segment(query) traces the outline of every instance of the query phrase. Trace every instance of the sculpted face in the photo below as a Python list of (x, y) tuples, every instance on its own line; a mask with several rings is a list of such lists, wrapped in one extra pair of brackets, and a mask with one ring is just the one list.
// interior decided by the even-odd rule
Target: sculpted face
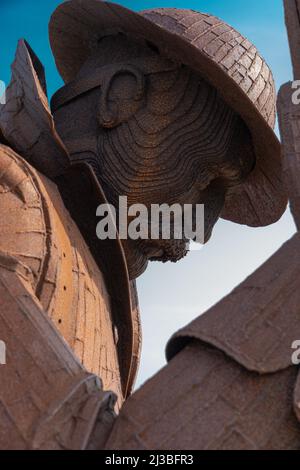
[[(117, 206), (119, 195), (127, 196), (129, 204), (142, 203), (148, 207), (152, 204), (205, 204), (205, 239), (209, 239), (212, 229), (222, 210), (227, 192), (246, 178), (256, 163), (250, 133), (239, 116), (223, 101), (218, 92), (197, 74), (185, 66), (168, 61), (161, 57), (152, 45), (136, 42), (120, 35), (103, 38), (98, 49), (82, 68), (76, 80), (83, 82), (97, 73), (102, 86), (91, 89), (62, 106), (54, 115), (58, 131), (75, 159), (87, 159), (92, 165), (110, 202)], [(146, 268), (148, 260), (176, 261), (186, 254), (186, 240), (147, 240), (131, 241), (123, 241), (131, 278), (136, 277)]]

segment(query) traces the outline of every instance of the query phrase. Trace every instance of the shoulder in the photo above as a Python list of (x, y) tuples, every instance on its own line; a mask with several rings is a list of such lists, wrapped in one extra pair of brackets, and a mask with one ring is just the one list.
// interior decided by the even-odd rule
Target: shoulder
[[(66, 298), (68, 306), (71, 302), (72, 267), (73, 253), (70, 237), (77, 237), (79, 243), (81, 238), (60, 196), (57, 186), (49, 179), (38, 171), (10, 147), (0, 145), (0, 216), (4, 223), (0, 225), (0, 250), (15, 258), (26, 266), (31, 272), (34, 279), (34, 286), (37, 295), (46, 311), (49, 312), (56, 308), (58, 298), (62, 308), (66, 306), (62, 299)], [(63, 287), (70, 284), (70, 288), (66, 293)]]
[(0, 250), (14, 257), (27, 266), (31, 271), (35, 281), (37, 286), (42, 275), (44, 263), (46, 257), (49, 234), (49, 217), (47, 217), (48, 209), (41, 180), (35, 169), (10, 147), (0, 144), (0, 215), (3, 222), (0, 226)]
[(248, 371), (221, 351), (196, 341), (192, 341), (172, 359), (168, 365), (160, 371), (129, 398), (116, 421), (107, 444), (107, 449), (174, 449), (189, 450), (193, 449), (208, 450), (253, 450), (280, 449), (284, 435), (286, 450), (299, 448), (300, 427), (293, 409), (293, 393), (298, 369), (292, 367), (274, 374), (261, 375)]
[(300, 236), (298, 232), (251, 275), (230, 293), (205, 313), (183, 328), (172, 337), (167, 346), (167, 355), (169, 360), (173, 357), (193, 338), (213, 346), (222, 351), (248, 370), (262, 374), (273, 373), (287, 368), (292, 365), (292, 343), (300, 338), (299, 304), (300, 300), (300, 266), (299, 262), (300, 242)]

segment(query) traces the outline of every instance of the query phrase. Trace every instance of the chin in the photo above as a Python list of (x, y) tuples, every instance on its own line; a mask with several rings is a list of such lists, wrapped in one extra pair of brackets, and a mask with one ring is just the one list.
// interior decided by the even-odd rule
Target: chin
[(187, 247), (188, 241), (186, 240), (157, 240), (153, 241), (149, 241), (145, 242), (144, 252), (147, 257), (150, 261), (171, 262), (176, 262), (180, 260), (186, 256), (188, 251)]
[(148, 265), (148, 261), (158, 261), (163, 263), (170, 262), (177, 262), (186, 256), (188, 252), (187, 248), (188, 244), (188, 240), (143, 240), (131, 241), (127, 240), (123, 242), (123, 247), (125, 254), (130, 279), (136, 279), (144, 273)]

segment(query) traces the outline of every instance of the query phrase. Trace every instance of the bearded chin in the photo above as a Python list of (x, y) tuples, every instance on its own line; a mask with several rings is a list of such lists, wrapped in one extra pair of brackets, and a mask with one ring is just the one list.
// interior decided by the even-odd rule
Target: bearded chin
[(188, 251), (187, 246), (188, 242), (185, 240), (169, 239), (171, 240), (159, 240), (144, 242), (144, 246), (142, 248), (145, 255), (150, 261), (171, 262), (176, 262), (186, 256)]

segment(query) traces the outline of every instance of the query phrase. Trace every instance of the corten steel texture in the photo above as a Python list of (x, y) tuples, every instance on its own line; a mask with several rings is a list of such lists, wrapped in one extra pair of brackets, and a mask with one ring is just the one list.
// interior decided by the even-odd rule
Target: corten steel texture
[[(100, 248), (95, 232), (95, 208), (106, 199), (115, 205), (119, 195), (124, 193), (133, 199), (128, 203), (141, 203), (168, 202), (171, 197), (182, 205), (188, 201), (205, 204), (205, 241), (209, 239), (213, 226), (222, 212), (224, 205), (239, 217), (244, 210), (250, 225), (263, 225), (273, 222), (284, 211), (286, 199), (279, 209), (278, 198), (283, 202), (281, 183), (272, 178), (272, 170), (277, 174), (275, 157), (269, 171), (259, 172), (260, 164), (255, 164), (256, 151), (253, 147), (250, 132), (237, 112), (233, 97), (240, 96), (239, 103), (254, 113), (256, 123), (264, 135), (262, 141), (275, 156), (280, 152), (272, 151), (272, 143), (277, 142), (271, 129), (275, 107), (272, 78), (268, 68), (255, 52), (253, 46), (222, 22), (207, 15), (187, 11), (167, 10), (144, 13), (161, 19), (175, 14), (177, 27), (172, 34), (138, 15), (124, 11), (144, 22), (189, 50), (190, 62), (183, 68), (170, 53), (171, 61), (155, 51), (138, 36), (135, 41), (145, 53), (131, 56), (133, 38), (129, 35), (116, 45), (116, 34), (102, 30), (102, 9), (114, 10), (115, 6), (91, 0), (85, 3), (81, 12), (80, 2), (74, 1), (66, 3), (54, 14), (49, 30), (59, 27), (60, 48), (68, 65), (71, 55), (65, 46), (69, 35), (68, 28), (78, 35), (85, 33), (80, 22), (72, 23), (64, 8), (79, 8), (77, 17), (85, 16), (93, 5), (98, 10), (99, 18), (90, 14), (90, 22), (96, 21), (100, 35), (107, 35), (96, 51), (93, 43), (81, 65), (77, 79), (57, 93), (53, 102), (55, 111), (53, 118), (48, 106), (43, 68), (38, 59), (26, 42), (20, 41), (13, 69), (13, 78), (7, 92), (7, 104), (0, 109), (0, 119), (3, 132), (10, 145), (15, 149), (40, 171), (57, 182), (67, 208), (81, 231), (95, 259), (108, 279), (117, 275), (124, 288), (115, 290), (113, 281), (107, 287), (113, 302), (121, 295), (128, 311), (119, 309), (119, 325), (120, 345), (130, 341), (132, 348), (135, 340), (133, 336), (128, 340), (128, 331), (132, 331), (132, 315), (130, 309), (130, 287), (127, 278), (134, 279), (145, 270), (148, 260), (176, 261), (186, 255), (186, 240), (157, 243), (135, 243), (125, 240), (113, 257), (109, 254), (114, 251), (108, 242)], [(220, 35), (227, 45), (241, 41), (245, 51), (241, 61), (254, 54), (251, 64), (245, 71), (245, 76), (253, 78), (253, 86), (244, 91), (245, 80), (239, 85), (231, 76), (240, 59), (226, 70), (226, 62), (207, 55), (208, 38), (221, 26), (226, 29)], [(88, 92), (62, 104), (61, 99), (64, 94), (72, 94), (82, 82), (90, 87)], [(171, 75), (152, 70), (153, 58), (160, 67), (167, 62), (177, 68)], [(254, 99), (253, 92), (266, 74), (270, 82), (261, 94)], [(204, 46), (196, 45), (192, 31), (203, 27)], [(131, 361), (120, 351), (119, 356), (126, 374), (130, 375)], [(178, 17), (193, 20), (187, 31), (183, 34)], [(78, 161), (88, 163), (90, 167), (68, 168)], [(136, 96), (132, 95), (132, 77), (136, 78)], [(260, 210), (265, 211), (263, 221), (257, 216)], [(228, 86), (222, 86), (215, 80), (225, 80)], [(74, 187), (81, 184), (82, 196)], [(250, 127), (243, 110), (240, 114)], [(251, 200), (255, 184), (255, 203)], [(100, 74), (98, 87), (93, 83)], [(221, 97), (222, 89), (226, 90), (227, 96)], [(89, 188), (87, 195), (84, 189), (87, 184)], [(253, 77), (257, 71), (258, 83)], [(26, 126), (22, 126), (22, 120), (26, 120)], [(166, 184), (166, 173), (170, 184)], [(251, 102), (251, 96), (257, 105)]]
[[(114, 417), (113, 410), (115, 393), (120, 406), (132, 387), (140, 349), (138, 306), (134, 282), (129, 282), (125, 256), (119, 240), (99, 244), (95, 234), (97, 204), (107, 201), (99, 177), (89, 161), (75, 163), (74, 154), (80, 154), (84, 145), (90, 150), (91, 140), (98, 136), (99, 124), (108, 129), (113, 123), (105, 115), (105, 93), (101, 94), (99, 120), (94, 136), (84, 135), (83, 128), (93, 121), (82, 122), (73, 142), (66, 139), (76, 113), (66, 120), (57, 114), (53, 118), (48, 104), (43, 67), (27, 43), (20, 41), (5, 105), (0, 107), (1, 140), (10, 147), (0, 145), (0, 228), (0, 314), (4, 323), (3, 336), (8, 345), (10, 365), (0, 377), (0, 447), (33, 448), (98, 448), (104, 446)], [(299, 381), (296, 367), (291, 366), (291, 343), (299, 334), (299, 238), (298, 234), (255, 274), (207, 314), (176, 334), (168, 345), (169, 364), (128, 401), (116, 422), (107, 446), (111, 448), (254, 448), (299, 448)], [(223, 215), (231, 220), (252, 225), (263, 225), (276, 221), (285, 208), (286, 198), (282, 190), (280, 148), (272, 130), (275, 116), (274, 86), (271, 72), (252, 44), (218, 18), (188, 10), (159, 9), (136, 14), (119, 6), (93, 0), (72, 0), (58, 8), (50, 23), (50, 35), (58, 66), (66, 81), (73, 80), (86, 59), (94, 60), (93, 53), (100, 37), (120, 31), (133, 34), (135, 40), (144, 37), (159, 48), (160, 55), (186, 65), (189, 74), (196, 72), (220, 93), (230, 109), (241, 115), (252, 134), (257, 160), (256, 169), (237, 191), (230, 193)], [(233, 149), (248, 137), (241, 124), (232, 138)], [(142, 85), (136, 101), (122, 110), (127, 118), (128, 110), (134, 114), (144, 97)], [(129, 69), (141, 86), (139, 68), (146, 64), (138, 62)], [(104, 386), (93, 376), (86, 369), (100, 375)], [(122, 81), (123, 94), (132, 89)], [(83, 109), (89, 111), (87, 95)], [(71, 108), (61, 108), (67, 115)]]
[[(290, 208), (298, 230), (300, 229), (300, 182), (299, 178), (300, 172), (300, 148), (299, 144), (300, 128), (300, 109), (299, 105), (293, 103), (293, 95), (295, 91), (292, 86), (292, 81), (282, 86), (279, 92), (278, 99), (278, 112), (280, 132), (283, 146), (284, 164), (284, 177), (289, 196)], [(300, 34), (300, 22), (299, 24), (299, 36)]]
[[(225, 194), (229, 188), (242, 182), (253, 169), (255, 158), (250, 133), (241, 119), (218, 95), (215, 89), (186, 67), (178, 67), (157, 55), (151, 48), (123, 36), (109, 36), (101, 45), (101, 50), (92, 55), (82, 69), (75, 83), (62, 88), (52, 99), (52, 106), (56, 127), (68, 149), (72, 161), (84, 161), (90, 164), (103, 188), (108, 201), (118, 208), (120, 195), (127, 197), (128, 206), (136, 203), (143, 204), (150, 210), (150, 204), (165, 202), (169, 204), (205, 203), (205, 237), (207, 241), (224, 205)], [(176, 261), (186, 254), (186, 240), (122, 240), (130, 277), (136, 278), (146, 267), (149, 259)], [(73, 216), (77, 222), (80, 206), (85, 205), (80, 198), (80, 204)], [(70, 199), (74, 206), (74, 194)]]
[(119, 405), (123, 400), (119, 361), (117, 355), (115, 324), (112, 317), (111, 303), (103, 276), (90, 253), (80, 233), (64, 206), (56, 186), (44, 176), (39, 174), (27, 163), (7, 147), (0, 146), (1, 189), (0, 202), (2, 222), (0, 228), (0, 247), (1, 251), (15, 257), (30, 270), (34, 279), (35, 293), (44, 309), (87, 370), (99, 375), (103, 381), (104, 389), (114, 391), (119, 398)]
[(300, 79), (300, 4), (299, 0), (284, 0), (283, 3), (284, 3), (285, 17), (288, 35), (291, 54), (291, 58), (293, 66), (294, 78), (295, 80)]
[(267, 65), (253, 45), (239, 33), (219, 19), (209, 15), (188, 10), (160, 9), (145, 11), (138, 14), (116, 4), (93, 0), (71, 0), (60, 5), (52, 16), (50, 24), (50, 39), (57, 66), (62, 76), (67, 83), (73, 80), (83, 64), (96, 46), (101, 37), (121, 31), (150, 41), (157, 46), (161, 55), (189, 66), (196, 71), (211, 84), (217, 88), (224, 99), (244, 120), (251, 132), (256, 152), (257, 163), (254, 171), (244, 184), (228, 198), (223, 213), (224, 217), (237, 222), (254, 226), (266, 225), (276, 221), (285, 210), (287, 199), (282, 183), (280, 145), (273, 131), (275, 120), (275, 89), (272, 75)]
[(106, 449), (113, 450), (229, 450), (299, 450), (300, 434), (300, 426), (293, 409), (293, 394), (298, 370), (291, 367), (276, 374), (261, 375), (246, 370), (223, 353), (202, 343), (192, 341), (163, 369), (139, 390), (125, 403), (108, 439)]
[(56, 131), (54, 122), (48, 104), (44, 70), (42, 65), (26, 41), (20, 40), (18, 44), (15, 59), (12, 65), (12, 74), (11, 81), (6, 91), (6, 105), (0, 105), (0, 126), (5, 137), (5, 142), (21, 153), (23, 157), (37, 169), (50, 178), (60, 175), (68, 168), (70, 163), (67, 150)]
[[(7, 364), (0, 369), (0, 450), (22, 450), (49, 449), (54, 450), (95, 448), (104, 446), (114, 418), (114, 395), (110, 392), (103, 392), (99, 378), (89, 373), (83, 368), (49, 318), (35, 294), (36, 280), (35, 273), (21, 261), (6, 254), (0, 253), (0, 304), (1, 338), (6, 343), (7, 355)], [(30, 184), (26, 191), (26, 179), (19, 187), (17, 198), (30, 193)]]
[(299, 261), (300, 237), (298, 233), (288, 242), (268, 261), (228, 296), (205, 314), (177, 333), (170, 341), (167, 348), (169, 364), (153, 378), (144, 385), (126, 402), (114, 426), (107, 445), (109, 449), (278, 449), (300, 449), (300, 414), (299, 410), (300, 396), (298, 367), (292, 365), (292, 344), (300, 335), (299, 311), (300, 299), (300, 268)]
[[(11, 147), (17, 150), (33, 167), (19, 158), (18, 165), (40, 183), (35, 194), (41, 205), (40, 221), (36, 210), (30, 216), (25, 203), (14, 199), (13, 188), (2, 195), (1, 207), (8, 216), (2, 236), (2, 249), (11, 250), (34, 264), (34, 270), (41, 264), (37, 287), (39, 296), (45, 296), (44, 308), (55, 317), (55, 321), (67, 340), (87, 367), (102, 375), (106, 387), (111, 385), (121, 399), (129, 394), (136, 374), (140, 344), (139, 312), (136, 296), (131, 300), (131, 294), (135, 289), (135, 282), (129, 282), (123, 250), (118, 240), (103, 242), (100, 246), (95, 234), (96, 220), (95, 216), (97, 204), (107, 202), (102, 190), (87, 164), (80, 164), (70, 167), (70, 158), (67, 150), (57, 133), (46, 95), (44, 71), (42, 66), (26, 41), (20, 41), (12, 68), (12, 79), (7, 91), (7, 102), (0, 109), (0, 124)], [(57, 189), (44, 175), (56, 180), (65, 198), (64, 202), (75, 220), (77, 227), (65, 208)], [(10, 197), (17, 205), (12, 212), (3, 199)], [(8, 188), (12, 177), (8, 171), (3, 181)], [(6, 157), (18, 160), (18, 156), (9, 156), (9, 149), (3, 150)], [(25, 248), (21, 245), (15, 250), (16, 241), (25, 244)], [(39, 169), (43, 174), (37, 175), (32, 167)], [(21, 229), (22, 224), (28, 228), (28, 233)], [(29, 228), (35, 223), (39, 226), (33, 230)], [(107, 355), (106, 341), (111, 353)], [(23, 248), (32, 254), (22, 253)], [(116, 359), (114, 348), (119, 353)]]
[(222, 350), (249, 370), (255, 371), (262, 374), (275, 372), (291, 366), (292, 343), (300, 337), (299, 311), (300, 307), (300, 265), (299, 261), (300, 239), (300, 234), (297, 234), (287, 242), (262, 266), (231, 293), (223, 299), (205, 314), (181, 330), (172, 337), (167, 346), (167, 356), (170, 360), (192, 337), (207, 342)]
[[(278, 109), (280, 133), (283, 145), (284, 165), (284, 177), (289, 197), (292, 214), (298, 229), (300, 228), (300, 186), (299, 182), (300, 168), (300, 150), (299, 146), (300, 126), (300, 116), (299, 105), (293, 103), (293, 94), (298, 100), (299, 94), (296, 87), (295, 89), (292, 82), (288, 82), (281, 87), (278, 98)], [(294, 76), (295, 80), (300, 79), (300, 4), (298, 0), (289, 0), (284, 2), (286, 22), (294, 71)]]

